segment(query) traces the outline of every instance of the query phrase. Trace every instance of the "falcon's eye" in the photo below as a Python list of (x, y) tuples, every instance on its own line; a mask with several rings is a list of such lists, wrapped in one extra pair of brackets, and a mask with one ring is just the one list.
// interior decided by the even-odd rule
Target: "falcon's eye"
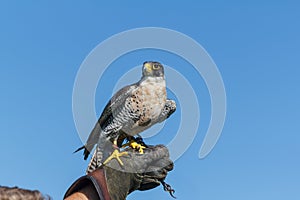
[(156, 70), (160, 68), (160, 65), (156, 64), (154, 64), (153, 66), (153, 70), (154, 69)]

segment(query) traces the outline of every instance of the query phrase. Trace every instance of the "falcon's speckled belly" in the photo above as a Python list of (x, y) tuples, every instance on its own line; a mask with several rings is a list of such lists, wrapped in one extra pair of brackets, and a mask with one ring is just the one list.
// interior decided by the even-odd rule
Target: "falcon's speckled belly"
[(143, 131), (151, 126), (157, 122), (157, 120), (161, 113), (165, 105), (166, 101), (166, 85), (165, 81), (163, 77), (149, 77), (148, 79), (143, 81), (138, 88), (128, 100), (130, 103), (132, 112), (133, 112), (139, 116), (139, 120), (133, 123), (128, 126), (121, 128), (129, 135), (135, 135)]

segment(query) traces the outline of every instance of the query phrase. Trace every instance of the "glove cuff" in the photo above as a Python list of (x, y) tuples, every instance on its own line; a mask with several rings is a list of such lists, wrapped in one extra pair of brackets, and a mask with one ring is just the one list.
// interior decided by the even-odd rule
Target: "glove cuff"
[(103, 169), (102, 168), (94, 171), (93, 172), (81, 177), (74, 182), (69, 188), (65, 194), (64, 197), (64, 199), (73, 194), (80, 191), (83, 188), (88, 186), (91, 187), (97, 192), (99, 200), (111, 200), (108, 190), (106, 182), (105, 174)]

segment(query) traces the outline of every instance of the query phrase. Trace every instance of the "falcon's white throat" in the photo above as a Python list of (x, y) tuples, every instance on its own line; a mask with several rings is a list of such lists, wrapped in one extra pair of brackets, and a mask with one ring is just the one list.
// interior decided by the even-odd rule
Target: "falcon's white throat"
[(166, 101), (166, 82), (164, 78), (165, 77), (153, 77), (149, 76), (142, 80), (140, 84), (141, 88), (144, 88), (140, 90), (143, 91), (143, 95), (146, 96), (144, 100), (148, 103), (150, 107), (152, 107), (151, 113), (149, 113), (152, 119), (156, 119), (160, 114), (161, 113)]
[(150, 84), (157, 84), (157, 86), (160, 86), (165, 88), (166, 86), (165, 78), (163, 77), (154, 77), (149, 76), (145, 77), (141, 80), (140, 85), (142, 86)]

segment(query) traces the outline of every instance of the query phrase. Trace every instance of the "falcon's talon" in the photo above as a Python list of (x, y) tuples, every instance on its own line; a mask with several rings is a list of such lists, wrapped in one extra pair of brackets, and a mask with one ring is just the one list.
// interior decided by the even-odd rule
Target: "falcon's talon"
[(138, 142), (133, 141), (132, 142), (131, 141), (129, 145), (134, 149), (137, 149), (138, 150), (140, 154), (144, 154), (144, 149), (147, 148), (142, 145), (137, 143)]
[(119, 150), (115, 149), (111, 155), (107, 158), (103, 164), (104, 165), (105, 165), (110, 161), (113, 159), (116, 159), (122, 167), (124, 165), (120, 158), (121, 156), (128, 155), (128, 152), (119, 152)]
[(133, 148), (134, 149), (138, 150), (140, 154), (144, 154), (144, 150), (146, 147), (140, 144), (133, 140), (130, 141), (130, 142), (123, 145), (122, 148), (129, 146)]

